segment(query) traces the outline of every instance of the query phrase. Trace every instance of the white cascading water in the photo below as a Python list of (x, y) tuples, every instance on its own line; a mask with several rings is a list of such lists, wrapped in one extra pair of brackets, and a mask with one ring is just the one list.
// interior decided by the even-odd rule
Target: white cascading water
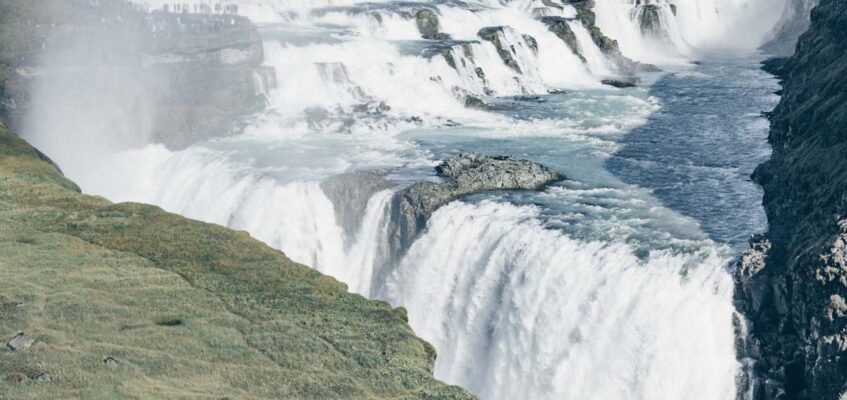
[[(697, 57), (700, 52), (709, 50), (744, 49), (754, 48), (760, 44), (765, 36), (778, 20), (786, 0), (762, 1), (740, 0), (596, 0), (597, 25), (609, 36), (618, 40), (622, 51), (625, 55), (641, 61), (659, 63), (672, 63), (680, 58)], [(639, 23), (633, 19), (639, 8), (649, 4), (657, 7), (672, 45), (642, 36)], [(677, 12), (673, 13), (671, 5), (675, 6)]]
[(474, 205), (454, 203), (438, 211), (432, 218), (428, 233), (419, 239), (386, 283), (385, 297), (392, 302), (427, 311), (410, 314), (410, 321), (416, 332), (431, 341), (440, 352), (435, 374), (452, 383), (464, 385), (487, 399), (731, 399), (734, 395), (734, 356), (731, 320), (731, 278), (721, 269), (725, 260), (709, 249), (691, 255), (658, 251), (641, 261), (626, 244), (580, 241), (539, 225), (537, 208), (489, 202)]
[[(726, 250), (703, 238), (685, 246), (655, 247), (645, 252), (635, 231), (683, 243), (661, 228), (645, 228), (658, 210), (682, 231), (694, 225), (638, 190), (607, 177), (601, 161), (617, 147), (614, 140), (658, 108), (646, 90), (623, 92), (600, 85), (600, 81), (618, 73), (579, 21), (568, 21), (586, 60), (584, 64), (536, 15), (574, 17), (575, 8), (557, 1), (524, 0), (502, 5), (500, 1), (434, 2), (442, 32), (452, 35), (446, 53), (427, 54), (434, 42), (421, 40), (414, 19), (402, 16), (404, 4), (372, 0), (367, 12), (356, 12), (357, 0), (250, 0), (239, 2), (240, 12), (262, 26), (267, 65), (275, 69), (279, 85), (268, 93), (269, 109), (253, 117), (244, 134), (175, 151), (157, 145), (109, 150), (96, 168), (81, 164), (78, 147), (72, 155), (50, 142), (55, 125), (28, 135), (63, 167), (84, 190), (117, 201), (131, 200), (152, 203), (186, 216), (247, 231), (290, 257), (346, 282), (352, 291), (407, 307), (414, 331), (439, 349), (435, 370), (437, 378), (466, 387), (486, 399), (727, 399), (735, 396), (736, 363), (732, 322), (732, 281), (725, 268)], [(560, 226), (551, 226), (541, 206), (516, 205), (503, 198), (474, 202), (455, 202), (435, 212), (426, 230), (396, 265), (388, 265), (386, 209), (393, 191), (380, 191), (371, 198), (355, 233), (349, 238), (336, 218), (334, 205), (320, 188), (320, 180), (350, 170), (387, 170), (403, 179), (418, 179), (437, 162), (434, 149), (402, 136), (415, 131), (415, 137), (450, 140), (448, 128), (461, 130), (462, 137), (559, 138), (585, 160), (564, 174), (603, 182), (582, 191), (551, 190), (542, 194), (565, 204), (578, 192), (598, 197)], [(685, 63), (700, 50), (725, 46), (751, 47), (782, 11), (770, 0), (676, 0), (677, 16), (671, 14), (670, 3), (659, 0), (671, 45), (641, 36), (635, 0), (596, 0), (597, 25), (618, 42), (624, 54), (638, 61), (669, 65)], [(562, 107), (572, 114), (560, 120), (520, 118), (463, 107), (466, 94), (480, 97), (538, 95), (563, 90), (579, 94)], [(504, 64), (494, 45), (477, 37), (480, 28), (506, 26), (498, 35), (518, 64), (520, 72)], [(601, 228), (585, 214), (597, 212), (612, 228)], [(92, 127), (94, 137), (109, 135), (107, 128)], [(49, 82), (35, 96), (50, 98)], [(145, 1), (155, 8), (170, 1)], [(537, 41), (535, 50), (524, 34)]]

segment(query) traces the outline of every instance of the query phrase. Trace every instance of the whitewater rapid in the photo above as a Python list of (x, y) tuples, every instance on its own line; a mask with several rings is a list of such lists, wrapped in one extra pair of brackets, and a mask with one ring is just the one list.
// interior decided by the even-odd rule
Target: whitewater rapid
[[(623, 182), (606, 165), (621, 149), (624, 135), (663, 112), (662, 99), (649, 87), (663, 75), (644, 73), (642, 86), (622, 90), (601, 85), (603, 79), (622, 77), (619, 65), (598, 47), (570, 4), (532, 0), (404, 3), (388, 1), (250, 0), (239, 2), (242, 13), (261, 26), (267, 67), (275, 69), (277, 85), (266, 90), (268, 109), (251, 117), (240, 135), (210, 140), (176, 152), (158, 144), (116, 143), (94, 147), (84, 145), (109, 135), (108, 126), (88, 125), (83, 137), (54, 141), (63, 121), (40, 128), (29, 136), (86, 191), (117, 201), (141, 201), (193, 218), (245, 231), (295, 260), (341, 280), (354, 292), (407, 308), (412, 329), (438, 349), (435, 377), (465, 387), (486, 399), (733, 399), (739, 366), (735, 358), (731, 277), (726, 269), (733, 250), (702, 231), (699, 221), (665, 205), (649, 188)], [(619, 43), (622, 54), (639, 62), (654, 63), (674, 74), (697, 74), (690, 61), (708, 57), (707, 48), (754, 48), (779, 17), (781, 1), (749, 0), (656, 1), (667, 36), (645, 37), (636, 19), (644, 6), (631, 1), (596, 0), (597, 27)], [(394, 192), (414, 181), (435, 179), (433, 168), (439, 161), (463, 151), (511, 155), (544, 163), (569, 178), (539, 192), (481, 193), (444, 206), (431, 217), (426, 230), (398, 259), (390, 255), (387, 211)], [(394, 184), (372, 194), (354, 230), (345, 229), (337, 215), (338, 207), (320, 186), (325, 179), (352, 171), (382, 171)], [(434, 11), (448, 40), (422, 40), (413, 15), (421, 7)], [(566, 18), (583, 59), (540, 21), (539, 15)], [(131, 113), (134, 106), (112, 98), (95, 119), (84, 109), (70, 107), (75, 118), (102, 120)], [(496, 45), (477, 36), (485, 27), (505, 27), (496, 34), (519, 68), (506, 66)], [(52, 100), (58, 82), (44, 81), (35, 95)], [(484, 100), (488, 108), (464, 107), (469, 95)], [(764, 83), (749, 90), (768, 94)], [(147, 1), (157, 8), (168, 1)], [(756, 132), (767, 127), (749, 125)]]

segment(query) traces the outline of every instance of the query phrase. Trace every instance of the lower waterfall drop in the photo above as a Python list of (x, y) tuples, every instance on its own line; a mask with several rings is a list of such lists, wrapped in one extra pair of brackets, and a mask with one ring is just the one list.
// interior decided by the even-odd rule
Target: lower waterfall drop
[(542, 399), (733, 399), (738, 365), (734, 358), (732, 279), (722, 268), (727, 259), (708, 243), (697, 252), (654, 251), (640, 259), (628, 244), (577, 240), (540, 226), (537, 208), (485, 201), (479, 204), (454, 203), (436, 212), (426, 234), (418, 240), (388, 280), (381, 297), (412, 310), (410, 322), (415, 331), (439, 349), (435, 372), (438, 378), (470, 389), (485, 399), (537, 398)]

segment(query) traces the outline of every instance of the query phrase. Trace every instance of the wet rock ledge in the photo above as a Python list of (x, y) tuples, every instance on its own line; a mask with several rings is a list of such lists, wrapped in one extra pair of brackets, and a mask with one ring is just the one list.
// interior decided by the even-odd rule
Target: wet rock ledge
[[(440, 182), (423, 181), (415, 183), (395, 193), (391, 199), (388, 214), (388, 237), (390, 254), (395, 258), (401, 256), (425, 228), (429, 218), (437, 209), (464, 196), (485, 191), (508, 190), (539, 190), (552, 183), (565, 178), (550, 168), (534, 162), (507, 156), (494, 156), (477, 153), (465, 153), (442, 162), (435, 170)], [(327, 180), (322, 184), (322, 188), (335, 205), (337, 217), (349, 235), (354, 233), (363, 218), (367, 201), (377, 191), (398, 186), (383, 177), (381, 173), (367, 171), (340, 175)]]

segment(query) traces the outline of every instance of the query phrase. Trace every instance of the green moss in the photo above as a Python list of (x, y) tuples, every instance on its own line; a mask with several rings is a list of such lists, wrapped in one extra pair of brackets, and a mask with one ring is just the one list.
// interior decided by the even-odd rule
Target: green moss
[[(28, 350), (3, 353), (0, 357), (0, 398), (145, 398), (200, 397), (325, 399), (330, 398), (472, 398), (464, 389), (443, 385), (431, 376), (434, 350), (410, 331), (405, 311), (346, 292), (345, 285), (293, 261), (242, 232), (186, 219), (152, 206), (130, 203), (112, 204), (100, 198), (83, 195), (46, 158), (22, 140), (0, 126), (0, 324), (0, 337), (4, 342), (22, 330), (42, 343)], [(51, 383), (37, 383), (20, 372), (32, 367), (51, 375)], [(102, 360), (112, 356), (118, 363), (110, 368)]]

